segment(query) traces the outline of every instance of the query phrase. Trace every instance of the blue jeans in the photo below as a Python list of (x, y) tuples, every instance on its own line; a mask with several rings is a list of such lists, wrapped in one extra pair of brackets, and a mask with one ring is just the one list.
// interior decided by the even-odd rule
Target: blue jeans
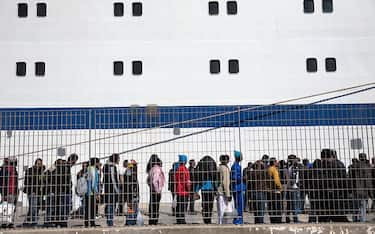
[(353, 221), (356, 222), (366, 222), (366, 216), (367, 204), (368, 200), (366, 199), (356, 199), (354, 202), (354, 208), (358, 210), (357, 214), (359, 214), (359, 218), (358, 215), (353, 215)]
[(71, 194), (61, 194), (56, 197), (57, 198), (56, 213), (56, 223), (66, 226), (68, 219), (70, 211), (71, 203)]
[(115, 204), (111, 203), (110, 203), (106, 205), (105, 210), (107, 221), (107, 226), (111, 227), (112, 226), (114, 225), (114, 208)]
[(39, 216), (38, 201), (39, 196), (38, 196), (34, 194), (28, 196), (29, 207), (26, 220), (26, 223), (30, 224), (35, 225), (37, 224), (38, 216)]
[(254, 192), (254, 199), (255, 205), (254, 203), (255, 209), (254, 213), (255, 219), (255, 223), (264, 223), (264, 216), (266, 205), (266, 198), (267, 200), (266, 193), (264, 192)]
[(54, 221), (55, 217), (55, 195), (49, 194), (48, 194), (46, 198), (46, 211), (45, 222), (46, 224), (50, 224)]
[(293, 219), (295, 223), (298, 222), (298, 215), (300, 212), (300, 203), (301, 205), (300, 196), (300, 191), (296, 190), (291, 190), (293, 191), (287, 191), (287, 216), (288, 218), (288, 214), (291, 213), (293, 214)]

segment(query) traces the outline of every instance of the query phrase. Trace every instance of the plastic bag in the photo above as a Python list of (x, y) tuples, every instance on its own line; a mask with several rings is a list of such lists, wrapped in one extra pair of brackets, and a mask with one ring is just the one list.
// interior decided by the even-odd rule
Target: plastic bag
[(172, 202), (172, 208), (174, 208), (174, 210), (177, 206), (177, 200), (176, 196), (175, 196)]
[(144, 224), (144, 220), (142, 215), (140, 211), (138, 211), (137, 216), (136, 222), (137, 226), (143, 226)]

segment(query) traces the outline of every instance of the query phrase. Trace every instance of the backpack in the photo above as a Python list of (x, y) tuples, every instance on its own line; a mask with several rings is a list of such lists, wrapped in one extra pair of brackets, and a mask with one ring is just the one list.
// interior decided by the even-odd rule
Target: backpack
[(88, 189), (88, 185), (86, 175), (85, 175), (81, 177), (80, 177), (77, 182), (76, 189), (76, 193), (81, 197), (85, 195), (87, 193)]

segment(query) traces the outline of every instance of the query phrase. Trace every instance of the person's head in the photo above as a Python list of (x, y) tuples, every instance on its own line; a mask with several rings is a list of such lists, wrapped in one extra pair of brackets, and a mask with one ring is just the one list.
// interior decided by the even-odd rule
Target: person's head
[(239, 151), (234, 151), (234, 157), (236, 162), (241, 162), (243, 158), (243, 156), (241, 152)]
[(262, 162), (267, 165), (269, 162), (269, 155), (265, 154), (262, 156)]
[(190, 159), (192, 160), (189, 160), (189, 166), (194, 168), (196, 165), (196, 163), (194, 159)]
[(269, 159), (269, 162), (270, 166), (276, 166), (277, 162), (276, 158), (273, 157)]
[(132, 170), (133, 172), (137, 173), (137, 162), (136, 161), (132, 159), (130, 162), (129, 164), (128, 162), (128, 167), (127, 168)]
[(54, 164), (55, 164), (56, 167), (64, 164), (64, 160), (60, 159), (57, 159)]
[(90, 158), (90, 166), (96, 167), (100, 162), (99, 158)]
[(109, 158), (109, 160), (111, 163), (118, 164), (120, 159), (120, 155), (117, 153), (112, 154)]
[(322, 160), (326, 160), (332, 157), (332, 151), (329, 149), (322, 149), (321, 154), (321, 158)]
[(90, 162), (86, 161), (82, 163), (82, 169), (86, 169), (88, 167), (89, 163)]
[(226, 165), (229, 163), (229, 159), (230, 159), (229, 155), (220, 155), (220, 159), (219, 159), (221, 163), (221, 164)]
[(307, 167), (309, 164), (309, 160), (305, 158), (306, 159), (302, 159), (304, 160), (302, 161), (304, 166)]
[(248, 168), (252, 168), (253, 164), (252, 162), (248, 162), (247, 166)]
[(360, 161), (356, 158), (354, 158), (353, 157), (352, 162), (353, 165), (359, 162)]
[(128, 168), (129, 161), (128, 160), (124, 160), (123, 162), (123, 166), (124, 168)]
[(360, 153), (359, 156), (359, 160), (362, 161), (366, 161), (367, 159), (367, 155), (364, 153)]
[(69, 165), (70, 164), (71, 166), (75, 165), (78, 160), (78, 155), (75, 153), (71, 153), (73, 154), (69, 154), (71, 155), (69, 156), (67, 161)]
[(36, 168), (41, 169), (43, 168), (43, 162), (41, 158), (37, 158), (39, 159), (36, 159), (34, 164)]
[(181, 166), (181, 164), (185, 165), (186, 164), (188, 159), (187, 155), (181, 154), (179, 155), (178, 156), (178, 161)]

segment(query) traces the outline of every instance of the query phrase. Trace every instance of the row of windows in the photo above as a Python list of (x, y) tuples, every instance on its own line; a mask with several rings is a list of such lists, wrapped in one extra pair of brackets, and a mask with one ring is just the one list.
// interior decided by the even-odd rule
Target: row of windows
[[(306, 58), (306, 70), (310, 73), (314, 73), (318, 71), (318, 62), (316, 58)], [(217, 59), (214, 59), (209, 61), (210, 74), (219, 74), (221, 71), (221, 61)], [(336, 58), (331, 57), (325, 59), (325, 68), (326, 72), (335, 72), (337, 69)], [(124, 61), (113, 61), (113, 75), (118, 76), (124, 75)], [(235, 74), (239, 73), (239, 59), (229, 59), (228, 62), (228, 72), (231, 74)], [(132, 61), (132, 75), (142, 75), (143, 71), (143, 65), (142, 61)], [(26, 76), (27, 71), (27, 67), (26, 62), (16, 62), (16, 76)], [(35, 76), (45, 76), (45, 62), (35, 62)]]
[[(228, 60), (228, 72), (231, 74), (235, 74), (239, 73), (239, 60), (235, 59), (232, 59)], [(210, 73), (213, 74), (219, 74), (221, 71), (221, 61), (217, 59), (213, 59), (215, 60), (210, 60)]]
[[(114, 16), (116, 17), (120, 17), (124, 16), (124, 3), (122, 2), (115, 2), (113, 5), (114, 12)], [(143, 6), (141, 2), (133, 2), (132, 5), (132, 15), (135, 16), (142, 16), (143, 12)]]
[[(236, 15), (238, 11), (237, 1), (227, 1), (227, 5), (226, 3), (227, 9), (227, 14), (230, 15)], [(215, 1), (211, 1), (208, 3), (209, 15), (219, 15), (219, 2)]]
[[(312, 73), (314, 73), (318, 71), (318, 62), (316, 58), (307, 58), (306, 61), (306, 68), (307, 72)], [(325, 59), (325, 68), (326, 72), (334, 72), (337, 70), (336, 59), (336, 58), (331, 57)]]
[[(333, 0), (322, 0), (322, 7), (323, 13), (332, 13), (333, 11)], [(304, 0), (304, 12), (307, 13), (314, 13), (315, 11), (315, 5), (314, 0)]]
[[(124, 62), (122, 61), (114, 61), (113, 64), (113, 74), (116, 76), (122, 76), (124, 73)], [(142, 61), (132, 61), (132, 74), (135, 75), (142, 75), (143, 71), (142, 70)]]
[[(37, 17), (46, 17), (47, 15), (47, 4), (42, 2), (40, 2), (36, 4), (37, 12)], [(24, 18), (28, 16), (28, 4), (26, 3), (18, 3), (18, 17)]]
[[(16, 65), (16, 75), (22, 77), (22, 76), (26, 76), (27, 70), (27, 66), (26, 62), (17, 62)], [(35, 62), (35, 76), (45, 76), (45, 63), (43, 62)]]

